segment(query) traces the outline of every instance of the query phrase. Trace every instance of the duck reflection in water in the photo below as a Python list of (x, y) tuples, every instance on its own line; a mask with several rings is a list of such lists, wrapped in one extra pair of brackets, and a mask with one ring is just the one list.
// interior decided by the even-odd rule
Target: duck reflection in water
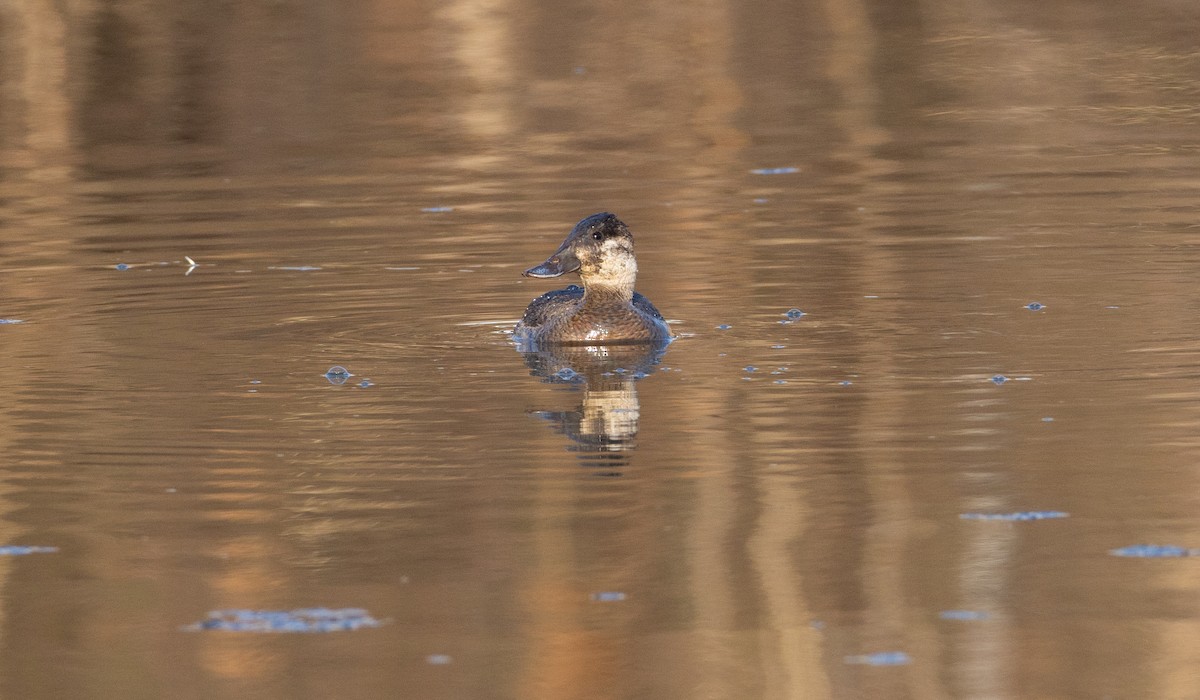
[(571, 411), (537, 411), (533, 414), (550, 421), (556, 429), (571, 440), (570, 450), (578, 453), (585, 466), (601, 469), (601, 474), (619, 476), (619, 469), (629, 464), (629, 452), (635, 448), (640, 416), (640, 407), (636, 382), (653, 372), (666, 350), (666, 343), (657, 345), (565, 346), (524, 353), (525, 361), (535, 375), (550, 383), (574, 386), (582, 391), (581, 402)]
[(639, 418), (639, 405), (635, 383), (653, 371), (673, 338), (663, 317), (648, 299), (634, 290), (637, 270), (631, 230), (613, 214), (599, 212), (580, 221), (559, 248), (545, 262), (524, 272), (529, 277), (550, 278), (573, 272), (580, 274), (583, 287), (573, 285), (541, 295), (530, 303), (512, 337), (535, 375), (554, 383), (581, 385), (584, 399), (576, 411), (537, 413), (552, 422), (575, 443), (574, 448), (589, 465), (608, 467), (611, 474), (628, 462), (628, 452), (634, 448)]

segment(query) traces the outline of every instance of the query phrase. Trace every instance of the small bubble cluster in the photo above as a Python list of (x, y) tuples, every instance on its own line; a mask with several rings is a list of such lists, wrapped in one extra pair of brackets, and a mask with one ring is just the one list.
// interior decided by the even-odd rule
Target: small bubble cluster
[(1112, 556), (1139, 558), (1178, 558), (1194, 556), (1200, 556), (1200, 549), (1190, 549), (1173, 545), (1162, 545), (1140, 544), (1114, 549), (1109, 552)]
[(976, 621), (988, 619), (988, 614), (984, 612), (968, 610), (947, 610), (939, 612), (939, 618), (944, 620), (965, 621)]
[(5, 545), (7, 546), (0, 546), (0, 556), (20, 556), (39, 553), (53, 553), (59, 551), (57, 547), (37, 546)]
[(1005, 521), (1028, 521), (1066, 518), (1070, 516), (1067, 512), (1054, 511), (1023, 511), (1025, 512), (1002, 513), (966, 513), (960, 514), (960, 518), (966, 520)]
[(846, 664), (857, 664), (875, 666), (887, 666), (904, 665), (910, 663), (911, 659), (905, 652), (893, 651), (891, 652), (880, 652), (871, 654), (847, 656), (843, 658)]
[(317, 633), (356, 630), (366, 628), (379, 627), (382, 623), (361, 609), (341, 609), (311, 608), (285, 611), (233, 609), (210, 612), (208, 618), (185, 628), (190, 631), (219, 631), (265, 633)]
[(626, 600), (627, 596), (624, 592), (614, 591), (605, 591), (601, 592), (591, 593), (590, 600), (597, 602), (618, 602)]

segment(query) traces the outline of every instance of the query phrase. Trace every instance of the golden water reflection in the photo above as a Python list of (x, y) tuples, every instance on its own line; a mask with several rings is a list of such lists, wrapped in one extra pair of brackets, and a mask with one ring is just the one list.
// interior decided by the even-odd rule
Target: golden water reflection
[[(1178, 3), (988, 4), (849, 2), (590, 6), (536, 2), (248, 3), (29, 0), (0, 6), (0, 320), (0, 368), (0, 543), (57, 546), (60, 552), (0, 559), (0, 691), (10, 697), (506, 697), (510, 698), (1193, 697), (1200, 660), (1194, 562), (1120, 560), (1107, 551), (1142, 541), (1198, 547), (1195, 276), (1200, 14)], [(639, 234), (640, 289), (667, 311), (681, 337), (666, 354), (627, 358), (622, 350), (515, 356), (504, 333), (532, 295), (518, 274), (583, 213), (616, 210)], [(388, 625), (343, 635), (195, 634), (181, 630), (213, 610), (324, 607), (364, 607)], [(960, 513), (1068, 510), (1071, 518), (1041, 522), (965, 522)], [(908, 663), (889, 667), (846, 662), (875, 652), (905, 652)], [(351, 367), (354, 381), (333, 387), (321, 375), (335, 363)], [(938, 613), (962, 608), (981, 617), (945, 620)]]

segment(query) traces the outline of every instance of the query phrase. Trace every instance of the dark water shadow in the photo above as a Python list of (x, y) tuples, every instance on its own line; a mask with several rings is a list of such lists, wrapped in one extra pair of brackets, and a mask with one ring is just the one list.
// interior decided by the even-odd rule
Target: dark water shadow
[(584, 467), (596, 470), (597, 476), (620, 476), (636, 446), (640, 415), (640, 407), (636, 383), (652, 374), (666, 351), (668, 342), (657, 345), (625, 345), (558, 347), (537, 349), (519, 348), (532, 375), (550, 383), (574, 386), (581, 394), (578, 407), (567, 411), (545, 410), (530, 413), (551, 423), (556, 431), (571, 439), (567, 449), (577, 453)]

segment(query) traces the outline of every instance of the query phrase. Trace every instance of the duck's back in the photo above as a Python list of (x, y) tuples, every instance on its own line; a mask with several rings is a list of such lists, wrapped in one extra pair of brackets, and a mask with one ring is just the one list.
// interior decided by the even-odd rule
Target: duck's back
[(571, 285), (566, 288), (545, 293), (530, 302), (517, 328), (517, 333), (523, 329), (535, 332), (553, 321), (573, 315), (581, 306), (584, 294), (583, 288), (577, 285)]

